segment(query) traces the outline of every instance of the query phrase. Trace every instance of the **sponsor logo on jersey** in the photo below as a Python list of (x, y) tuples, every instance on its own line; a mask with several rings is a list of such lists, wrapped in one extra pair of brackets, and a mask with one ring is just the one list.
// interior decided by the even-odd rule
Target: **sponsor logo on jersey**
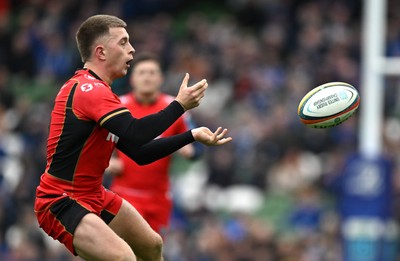
[(109, 132), (107, 137), (106, 140), (109, 141), (114, 142), (112, 143), (117, 143), (119, 139), (119, 137), (110, 132)]
[(93, 85), (89, 83), (86, 83), (81, 85), (81, 90), (84, 92), (88, 92), (92, 90), (93, 89)]
[(99, 82), (94, 82), (93, 84), (97, 87), (105, 87), (105, 85), (103, 83)]

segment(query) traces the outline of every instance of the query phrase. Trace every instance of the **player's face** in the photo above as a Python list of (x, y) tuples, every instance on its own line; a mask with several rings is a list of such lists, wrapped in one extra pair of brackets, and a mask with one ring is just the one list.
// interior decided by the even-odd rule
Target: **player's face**
[(160, 66), (157, 62), (150, 60), (146, 60), (138, 63), (135, 67), (131, 74), (130, 83), (133, 88), (137, 94), (149, 95), (157, 93), (159, 91), (163, 81), (163, 78)]
[(109, 31), (110, 34), (105, 41), (104, 46), (106, 61), (107, 70), (112, 78), (115, 79), (126, 75), (129, 67), (129, 62), (133, 59), (133, 55), (135, 51), (129, 41), (129, 36), (125, 28), (121, 27), (114, 28), (110, 28)]

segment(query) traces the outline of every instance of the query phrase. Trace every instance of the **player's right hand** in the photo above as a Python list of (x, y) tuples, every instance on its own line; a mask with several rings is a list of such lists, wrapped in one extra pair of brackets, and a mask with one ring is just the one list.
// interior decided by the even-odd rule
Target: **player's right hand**
[(204, 97), (206, 88), (208, 87), (208, 82), (204, 79), (198, 82), (191, 86), (187, 86), (188, 84), (189, 79), (189, 75), (187, 72), (183, 80), (178, 93), (175, 100), (179, 102), (181, 104), (185, 111), (196, 107), (199, 106), (201, 99)]

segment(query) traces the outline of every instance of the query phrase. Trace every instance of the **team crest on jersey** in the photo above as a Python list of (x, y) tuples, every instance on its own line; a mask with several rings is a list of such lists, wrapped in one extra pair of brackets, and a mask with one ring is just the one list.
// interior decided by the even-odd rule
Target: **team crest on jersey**
[(81, 85), (81, 90), (84, 92), (88, 92), (92, 90), (93, 89), (93, 85), (89, 83), (86, 83)]

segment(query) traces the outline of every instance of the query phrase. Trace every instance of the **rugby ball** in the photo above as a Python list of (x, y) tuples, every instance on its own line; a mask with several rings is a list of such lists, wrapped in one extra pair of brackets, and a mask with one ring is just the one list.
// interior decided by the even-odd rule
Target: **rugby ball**
[(301, 122), (310, 127), (315, 128), (328, 128), (336, 126), (344, 122), (353, 114), (360, 104), (360, 97), (358, 91), (350, 84), (342, 82), (330, 82), (316, 87), (310, 91), (303, 97), (298, 106), (298, 115)]

